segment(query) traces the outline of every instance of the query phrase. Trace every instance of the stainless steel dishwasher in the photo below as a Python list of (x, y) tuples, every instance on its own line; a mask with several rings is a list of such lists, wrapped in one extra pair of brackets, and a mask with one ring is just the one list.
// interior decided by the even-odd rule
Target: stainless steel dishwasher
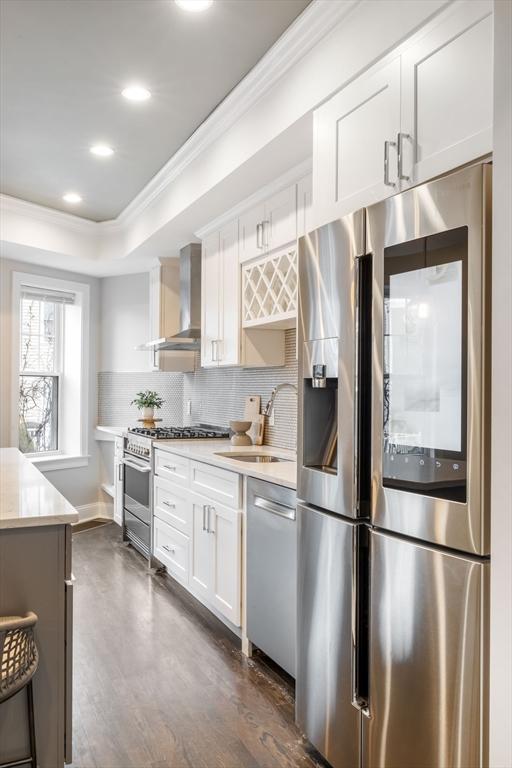
[(294, 490), (268, 482), (249, 478), (247, 494), (247, 632), (249, 640), (295, 678), (296, 640), (297, 562), (296, 494)]

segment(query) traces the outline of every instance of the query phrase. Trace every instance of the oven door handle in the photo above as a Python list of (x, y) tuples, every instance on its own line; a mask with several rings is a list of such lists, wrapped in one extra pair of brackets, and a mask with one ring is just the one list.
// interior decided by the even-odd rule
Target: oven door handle
[(147, 473), (151, 472), (151, 467), (147, 465), (138, 464), (123, 457), (122, 463), (125, 465), (142, 473)]

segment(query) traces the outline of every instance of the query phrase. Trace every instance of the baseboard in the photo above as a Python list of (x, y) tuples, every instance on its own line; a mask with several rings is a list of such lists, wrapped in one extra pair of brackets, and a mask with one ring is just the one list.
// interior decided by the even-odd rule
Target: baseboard
[(95, 519), (106, 519), (110, 520), (113, 519), (113, 504), (111, 503), (101, 501), (76, 507), (75, 508), (79, 515), (79, 523)]

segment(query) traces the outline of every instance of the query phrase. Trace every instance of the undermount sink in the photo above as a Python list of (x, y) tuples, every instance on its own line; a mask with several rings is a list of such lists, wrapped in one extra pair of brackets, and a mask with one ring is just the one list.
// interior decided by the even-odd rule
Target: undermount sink
[(214, 455), (247, 462), (256, 463), (262, 463), (285, 462), (292, 460), (281, 457), (267, 454), (239, 454), (227, 452), (219, 452)]

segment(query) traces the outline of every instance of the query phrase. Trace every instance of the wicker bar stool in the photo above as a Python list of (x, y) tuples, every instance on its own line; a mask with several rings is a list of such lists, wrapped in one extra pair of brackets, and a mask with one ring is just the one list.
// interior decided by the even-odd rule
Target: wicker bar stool
[(24, 617), (16, 616), (0, 617), (0, 704), (9, 699), (21, 690), (26, 687), (27, 691), (27, 705), (30, 747), (30, 755), (24, 758), (0, 764), (0, 768), (12, 768), (23, 765), (30, 764), (32, 768), (37, 768), (32, 678), (37, 668), (39, 657), (37, 647), (34, 639), (33, 628), (37, 621), (37, 614), (30, 612)]

